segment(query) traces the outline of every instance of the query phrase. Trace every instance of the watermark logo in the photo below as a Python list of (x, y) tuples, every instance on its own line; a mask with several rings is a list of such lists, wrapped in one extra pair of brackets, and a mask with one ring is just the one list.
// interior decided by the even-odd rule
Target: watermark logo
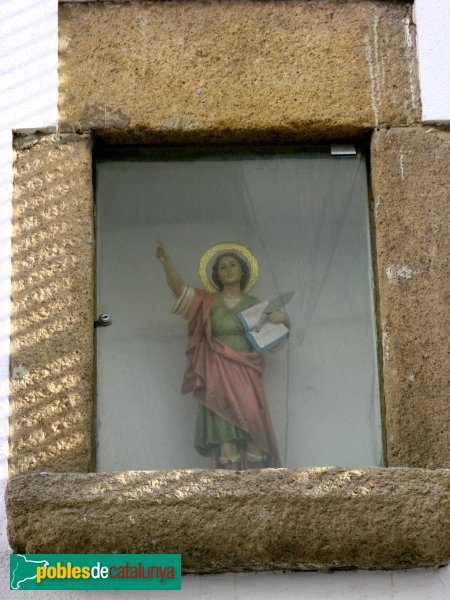
[(92, 590), (96, 589), (119, 590), (181, 590), (181, 554), (10, 554), (10, 590)]

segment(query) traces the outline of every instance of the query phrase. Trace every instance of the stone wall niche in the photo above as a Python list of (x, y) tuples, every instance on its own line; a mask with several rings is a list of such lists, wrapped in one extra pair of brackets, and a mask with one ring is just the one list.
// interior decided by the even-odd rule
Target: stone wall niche
[[(182, 552), (184, 570), (195, 573), (281, 569), (398, 569), (446, 564), (450, 559), (448, 397), (448, 355), (443, 334), (450, 293), (444, 267), (449, 244), (443, 228), (448, 221), (449, 133), (419, 126), (420, 106), (410, 2), (316, 0), (307, 2), (107, 2), (65, 3), (60, 6), (60, 129), (57, 135), (16, 136), (15, 147), (11, 379), (10, 478), (6, 493), (9, 541), (14, 552)], [(278, 470), (227, 472), (195, 470), (159, 472), (94, 473), (94, 273), (92, 135), (103, 143), (293, 143), (359, 139), (370, 132), (374, 257), (376, 263), (383, 387), (387, 468)]]

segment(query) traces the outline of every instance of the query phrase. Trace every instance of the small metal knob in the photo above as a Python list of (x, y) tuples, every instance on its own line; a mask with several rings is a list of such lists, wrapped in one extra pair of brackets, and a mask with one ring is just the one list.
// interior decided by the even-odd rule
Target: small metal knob
[(94, 323), (94, 327), (104, 327), (108, 326), (112, 324), (112, 318), (110, 314), (108, 313), (101, 313), (97, 319)]

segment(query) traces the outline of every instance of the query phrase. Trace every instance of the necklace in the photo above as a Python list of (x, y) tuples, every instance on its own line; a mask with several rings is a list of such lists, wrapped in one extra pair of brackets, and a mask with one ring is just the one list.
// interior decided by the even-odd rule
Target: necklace
[(228, 307), (232, 307), (236, 305), (241, 301), (242, 297), (243, 296), (235, 297), (226, 297), (222, 295), (221, 296), (222, 298), (225, 303)]

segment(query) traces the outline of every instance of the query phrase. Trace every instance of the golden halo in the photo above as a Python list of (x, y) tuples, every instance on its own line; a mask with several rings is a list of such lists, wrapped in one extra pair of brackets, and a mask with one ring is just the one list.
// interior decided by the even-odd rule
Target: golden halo
[(219, 290), (210, 279), (208, 275), (208, 267), (213, 258), (219, 253), (234, 252), (240, 255), (245, 260), (249, 267), (250, 273), (249, 281), (243, 290), (246, 293), (250, 291), (254, 286), (258, 278), (258, 263), (255, 257), (252, 253), (249, 248), (240, 244), (232, 242), (222, 242), (212, 246), (205, 251), (202, 256), (199, 263), (199, 274), (202, 284), (209, 292), (215, 292)]

